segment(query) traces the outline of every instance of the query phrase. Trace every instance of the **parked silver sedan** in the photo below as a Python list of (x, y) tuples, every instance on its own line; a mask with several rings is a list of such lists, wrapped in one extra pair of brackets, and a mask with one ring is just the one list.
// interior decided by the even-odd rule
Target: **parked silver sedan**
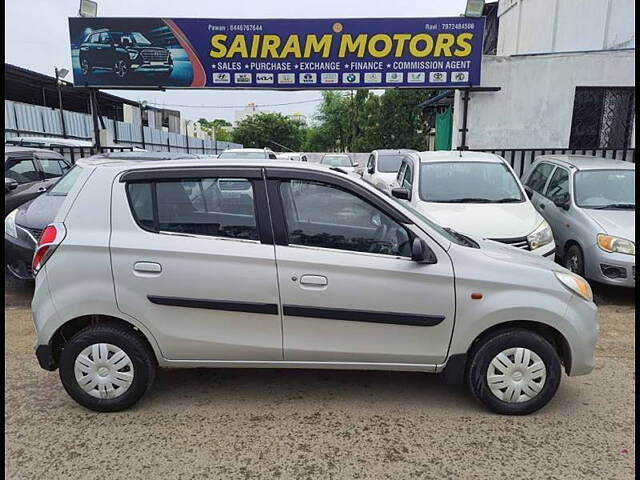
[(524, 177), (525, 188), (535, 207), (544, 217), (551, 226), (557, 248), (557, 253), (566, 268), (589, 279), (608, 284), (635, 287), (635, 163), (587, 156), (539, 156)]

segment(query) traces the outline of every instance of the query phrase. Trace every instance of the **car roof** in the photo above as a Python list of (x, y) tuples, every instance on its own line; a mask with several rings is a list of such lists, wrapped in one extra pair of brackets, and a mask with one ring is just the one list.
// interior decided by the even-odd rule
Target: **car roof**
[[(65, 157), (52, 150), (34, 147), (25, 147), (10, 145), (5, 144), (4, 148), (5, 154), (11, 154), (22, 153), (26, 154), (31, 153), (45, 153), (49, 156), (54, 156), (61, 159)], [(6, 155), (5, 158), (6, 161)]]
[(379, 154), (397, 154), (412, 153), (416, 153), (419, 151), (412, 149), (376, 149), (378, 150), (373, 150), (371, 153), (376, 152)]
[(479, 162), (502, 163), (506, 162), (503, 158), (497, 155), (490, 153), (471, 151), (424, 151), (422, 152), (416, 152), (415, 155), (419, 157), (420, 163), (441, 162), (445, 161), (448, 162), (458, 161), (465, 162)]
[(271, 152), (271, 150), (265, 147), (266, 148), (237, 148), (224, 150), (224, 151), (220, 153), (231, 152), (247, 152), (252, 153), (254, 152), (258, 153), (263, 153), (266, 151)]
[(613, 169), (635, 170), (635, 163), (621, 160), (617, 160), (593, 156), (581, 155), (544, 155), (536, 157), (536, 161), (546, 161), (558, 164), (563, 164), (567, 166), (573, 167), (577, 170), (590, 170)]
[(104, 164), (113, 161), (119, 164), (126, 162), (130, 162), (133, 164), (141, 162), (146, 163), (156, 162), (177, 161), (195, 159), (200, 159), (202, 158), (194, 154), (163, 152), (126, 152), (109, 152), (98, 154), (86, 158), (83, 160), (90, 160), (96, 164)]
[(328, 156), (343, 156), (350, 157), (350, 155), (346, 153), (325, 153), (323, 156), (323, 157)]

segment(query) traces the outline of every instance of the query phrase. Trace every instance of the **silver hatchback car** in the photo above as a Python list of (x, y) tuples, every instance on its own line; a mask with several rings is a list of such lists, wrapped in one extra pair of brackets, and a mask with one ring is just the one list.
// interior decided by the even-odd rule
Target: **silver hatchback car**
[(635, 163), (588, 156), (568, 155), (538, 156), (524, 178), (525, 189), (535, 207), (551, 226), (557, 248), (556, 252), (564, 266), (574, 272), (591, 280), (613, 285), (635, 287)]
[(120, 411), (139, 400), (152, 383), (157, 367), (249, 367), (396, 370), (442, 373), (449, 383), (466, 383), (475, 397), (495, 413), (526, 414), (541, 408), (556, 394), (563, 368), (568, 375), (585, 375), (593, 369), (598, 326), (596, 309), (588, 283), (581, 277), (532, 253), (443, 229), (428, 218), (342, 170), (288, 161), (256, 160), (211, 162), (204, 160), (137, 161), (108, 154), (79, 161), (74, 168), (81, 169), (55, 220), (43, 232), (33, 261), (37, 281), (32, 306), (37, 337), (36, 355), (42, 368), (59, 371), (62, 384), (74, 400), (96, 411)]

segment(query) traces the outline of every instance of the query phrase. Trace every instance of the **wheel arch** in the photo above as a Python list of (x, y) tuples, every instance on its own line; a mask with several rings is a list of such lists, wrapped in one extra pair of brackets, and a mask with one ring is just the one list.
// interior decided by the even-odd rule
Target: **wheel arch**
[(469, 345), (465, 353), (452, 355), (449, 358), (443, 372), (446, 383), (453, 384), (463, 384), (466, 376), (471, 357), (475, 349), (483, 339), (500, 331), (519, 328), (533, 332), (538, 334), (547, 340), (557, 352), (567, 374), (571, 371), (571, 350), (568, 341), (562, 333), (551, 325), (536, 321), (522, 320), (514, 320), (496, 324), (489, 327), (479, 333)]

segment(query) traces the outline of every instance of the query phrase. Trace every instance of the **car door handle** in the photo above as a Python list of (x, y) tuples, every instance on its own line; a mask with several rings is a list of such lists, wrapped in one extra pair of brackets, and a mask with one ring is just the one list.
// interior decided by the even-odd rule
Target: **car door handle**
[(328, 280), (326, 277), (318, 275), (301, 275), (300, 282), (302, 285), (314, 287), (322, 287), (328, 285)]
[(134, 265), (134, 271), (144, 273), (161, 273), (162, 269), (161, 265), (159, 263), (151, 262), (136, 262)]

